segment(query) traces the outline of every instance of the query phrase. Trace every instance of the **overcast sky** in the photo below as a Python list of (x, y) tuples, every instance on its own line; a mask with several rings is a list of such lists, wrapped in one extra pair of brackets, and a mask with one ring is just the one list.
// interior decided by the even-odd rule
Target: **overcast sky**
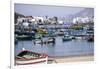
[(41, 5), (27, 4), (15, 4), (14, 9), (15, 7), (15, 12), (17, 12), (27, 16), (31, 16), (29, 15), (34, 16), (47, 16), (45, 15), (52, 17), (52, 16), (65, 17), (69, 15), (72, 15), (81, 11), (87, 8), (79, 7), (71, 7), (65, 6), (67, 7), (63, 6), (53, 6)]

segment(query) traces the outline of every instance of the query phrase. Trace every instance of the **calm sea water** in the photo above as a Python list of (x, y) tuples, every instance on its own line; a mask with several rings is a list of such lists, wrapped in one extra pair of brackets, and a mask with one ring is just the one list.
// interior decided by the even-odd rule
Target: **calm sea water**
[(56, 37), (56, 42), (53, 46), (53, 44), (43, 44), (45, 45), (38, 44), (34, 45), (33, 41), (19, 41), (17, 45), (15, 47), (15, 55), (16, 55), (23, 49), (21, 48), (25, 48), (27, 50), (34, 51), (32, 52), (44, 53), (48, 54), (50, 56), (66, 56), (77, 55), (81, 55), (94, 54), (94, 42), (87, 42), (87, 40), (80, 40), (82, 39), (69, 41), (64, 42), (62, 41), (62, 37)]

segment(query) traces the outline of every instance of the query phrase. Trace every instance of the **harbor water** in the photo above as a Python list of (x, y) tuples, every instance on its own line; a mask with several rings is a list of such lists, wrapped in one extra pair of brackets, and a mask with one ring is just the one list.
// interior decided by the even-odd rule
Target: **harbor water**
[(16, 55), (23, 50), (21, 49), (24, 48), (27, 50), (28, 50), (39, 53), (44, 53), (49, 55), (50, 56), (68, 56), (83, 55), (94, 54), (94, 42), (88, 42), (87, 40), (81, 39), (76, 39), (69, 41), (64, 42), (62, 41), (62, 37), (55, 37), (56, 41), (55, 44), (50, 43), (52, 44), (41, 44), (43, 45), (39, 44), (34, 44), (33, 41), (18, 41), (18, 44), (15, 45), (15, 55)]

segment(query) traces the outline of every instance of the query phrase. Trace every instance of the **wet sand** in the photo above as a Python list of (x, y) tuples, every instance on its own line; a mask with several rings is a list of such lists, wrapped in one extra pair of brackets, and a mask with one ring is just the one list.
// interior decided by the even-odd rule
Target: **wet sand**
[(81, 55), (79, 56), (68, 56), (56, 57), (52, 57), (48, 59), (53, 61), (51, 62), (53, 63), (60, 63), (71, 62), (75, 62), (88, 61), (93, 61), (94, 59), (94, 55)]

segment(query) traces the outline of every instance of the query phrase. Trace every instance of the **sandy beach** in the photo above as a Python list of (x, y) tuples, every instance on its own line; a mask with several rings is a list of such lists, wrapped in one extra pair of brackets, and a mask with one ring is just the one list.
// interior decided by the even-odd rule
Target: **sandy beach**
[(56, 57), (49, 58), (49, 60), (52, 60), (52, 63), (58, 63), (71, 62), (75, 62), (88, 61), (93, 61), (94, 59), (94, 55), (82, 55), (78, 56), (68, 56)]

